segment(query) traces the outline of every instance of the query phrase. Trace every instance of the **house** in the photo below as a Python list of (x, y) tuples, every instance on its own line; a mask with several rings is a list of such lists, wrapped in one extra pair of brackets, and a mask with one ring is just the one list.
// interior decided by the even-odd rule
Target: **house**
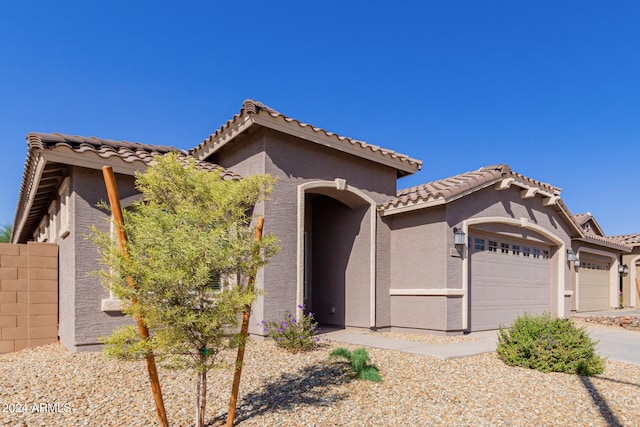
[[(100, 170), (106, 163), (114, 168), (124, 206), (139, 197), (134, 187), (134, 172), (148, 167), (154, 156), (172, 152), (195, 159), (201, 168), (223, 167), (228, 179), (266, 172), (279, 179), (271, 198), (257, 206), (253, 214), (265, 216), (265, 232), (279, 236), (282, 249), (258, 275), (256, 284), (266, 290), (252, 308), (255, 321), (279, 319), (283, 312), (304, 304), (320, 323), (357, 328), (415, 330), (451, 334), (490, 329), (509, 324), (518, 313), (550, 311), (562, 317), (585, 307), (615, 307), (620, 255), (632, 252), (630, 244), (605, 237), (594, 220), (582, 223), (572, 215), (560, 197), (560, 189), (512, 171), (507, 165), (491, 166), (396, 192), (397, 179), (418, 172), (422, 162), (409, 156), (323, 130), (284, 115), (256, 101), (247, 100), (237, 114), (189, 152), (167, 147), (55, 134), (28, 134), (29, 151), (14, 226), (13, 242), (49, 241), (59, 245), (60, 269), (59, 333), (61, 342), (71, 350), (96, 349), (97, 338), (129, 320), (118, 311), (118, 304), (100, 284), (98, 278), (86, 274), (99, 268), (97, 251), (86, 238), (90, 226), (109, 227), (106, 213), (95, 205), (107, 197)], [(252, 325), (250, 332), (259, 336), (263, 330)]]
[(630, 234), (617, 236), (613, 236), (612, 239), (632, 247), (631, 253), (625, 253), (622, 257), (622, 269), (627, 268), (629, 273), (622, 276), (622, 307), (640, 307), (640, 233), (635, 234)]

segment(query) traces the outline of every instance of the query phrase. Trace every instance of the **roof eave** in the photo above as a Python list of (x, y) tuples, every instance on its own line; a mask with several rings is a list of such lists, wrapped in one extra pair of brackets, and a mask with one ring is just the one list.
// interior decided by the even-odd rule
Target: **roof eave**
[(587, 243), (616, 250), (622, 252), (631, 252), (633, 248), (627, 245), (608, 241), (604, 241), (599, 239), (594, 238), (588, 235), (587, 236), (572, 239), (572, 241), (575, 241)]
[(422, 161), (394, 153), (386, 153), (381, 149), (376, 149), (369, 145), (363, 147), (356, 141), (320, 130), (316, 130), (312, 126), (299, 124), (296, 120), (287, 118), (280, 114), (274, 117), (268, 110), (262, 110), (255, 112), (248, 112), (244, 110), (224, 125), (222, 129), (213, 134), (200, 146), (190, 151), (190, 154), (200, 160), (204, 160), (221, 149), (230, 142), (254, 125), (274, 130), (306, 140), (396, 169), (399, 177), (413, 174), (421, 169)]

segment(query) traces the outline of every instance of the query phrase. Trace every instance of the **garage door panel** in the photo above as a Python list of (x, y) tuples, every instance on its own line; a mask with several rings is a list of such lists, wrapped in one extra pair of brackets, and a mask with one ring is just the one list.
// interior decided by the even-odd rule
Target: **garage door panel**
[(586, 255), (582, 255), (579, 271), (578, 294), (579, 304), (578, 306), (580, 311), (590, 311), (605, 310), (609, 308), (610, 274), (611, 263), (607, 260)]
[[(470, 302), (471, 330), (482, 330), (495, 329), (501, 326), (509, 326), (516, 317), (524, 312), (541, 313), (550, 308), (550, 260), (540, 257), (534, 257), (530, 249), (528, 257), (520, 250), (521, 244), (499, 236), (472, 235), (470, 254)], [(488, 251), (488, 240), (499, 241), (496, 251)], [(548, 246), (536, 245), (539, 254), (549, 250)], [(501, 243), (509, 243), (508, 253), (502, 251)], [(476, 243), (476, 238), (485, 241), (484, 245)], [(513, 245), (518, 246), (515, 251)]]

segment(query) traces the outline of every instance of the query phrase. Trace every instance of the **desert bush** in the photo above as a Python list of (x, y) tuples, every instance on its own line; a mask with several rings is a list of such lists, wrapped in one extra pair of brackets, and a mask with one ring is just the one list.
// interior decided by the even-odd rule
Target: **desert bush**
[(498, 356), (505, 364), (539, 370), (543, 372), (559, 372), (589, 376), (602, 373), (604, 369), (604, 361), (596, 352), (595, 347), (597, 343), (591, 340), (584, 328), (577, 327), (568, 319), (555, 318), (548, 313), (540, 315), (525, 314), (515, 319), (511, 328), (500, 328), (497, 350)]
[(360, 379), (362, 379), (374, 382), (380, 382), (382, 379), (377, 366), (369, 364), (369, 356), (365, 348), (361, 348), (357, 349), (352, 352), (347, 349), (340, 347), (331, 352), (330, 357), (342, 357), (349, 363), (351, 371)]
[[(295, 353), (316, 348), (320, 343), (320, 337), (317, 336), (318, 332), (318, 328), (317, 323), (314, 318), (313, 313), (309, 312), (298, 320), (290, 313), (288, 312), (284, 314), (282, 321), (261, 322), (265, 332), (273, 339), (276, 345), (289, 351)], [(298, 308), (304, 310), (304, 306), (299, 305)]]

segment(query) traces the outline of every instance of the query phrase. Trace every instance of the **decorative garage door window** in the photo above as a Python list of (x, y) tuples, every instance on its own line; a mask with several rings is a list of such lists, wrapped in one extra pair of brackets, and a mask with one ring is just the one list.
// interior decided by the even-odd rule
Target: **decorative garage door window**
[(591, 261), (582, 261), (580, 264), (580, 268), (586, 269), (599, 270), (610, 270), (610, 263)]
[[(504, 242), (476, 237), (473, 240), (473, 252), (486, 251), (498, 254), (531, 258), (540, 259), (549, 259), (550, 254), (549, 250), (531, 245), (526, 246), (515, 243)], [(596, 265), (592, 263), (582, 263), (584, 268), (609, 269), (608, 265)]]

